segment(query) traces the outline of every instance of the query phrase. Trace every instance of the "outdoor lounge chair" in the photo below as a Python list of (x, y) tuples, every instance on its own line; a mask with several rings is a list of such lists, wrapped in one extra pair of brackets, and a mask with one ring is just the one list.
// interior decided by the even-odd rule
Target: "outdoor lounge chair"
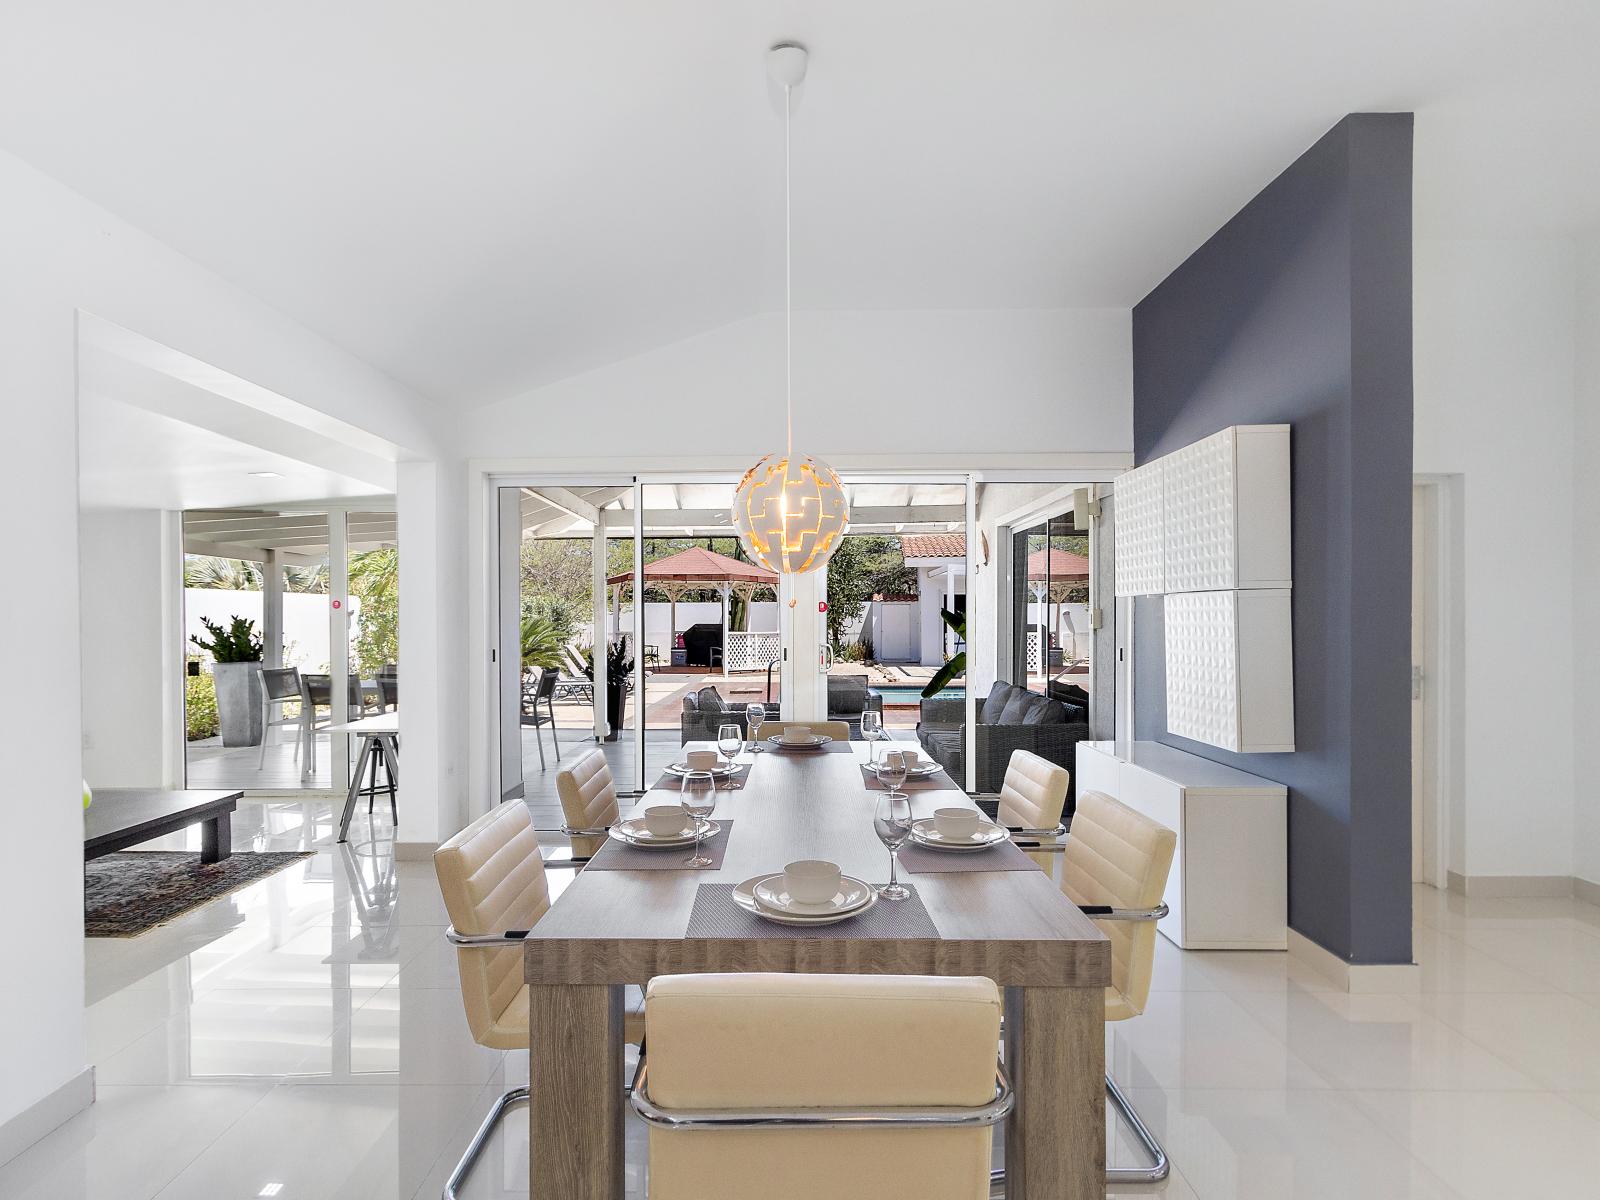
[(592, 704), (594, 697), (593, 683), (584, 672), (582, 662), (570, 645), (559, 651), (562, 664), (550, 699), (557, 700), (571, 700)]

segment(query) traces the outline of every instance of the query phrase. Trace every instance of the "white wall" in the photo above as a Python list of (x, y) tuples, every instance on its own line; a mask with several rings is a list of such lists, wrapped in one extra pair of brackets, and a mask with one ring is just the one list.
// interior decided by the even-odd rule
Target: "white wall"
[(178, 547), (173, 518), (159, 510), (84, 510), (80, 515), (78, 552), (80, 599), (83, 777), (94, 787), (131, 786), (176, 786), (180, 779), (176, 751), (181, 713), (177, 636), (168, 619), (178, 586)]
[[(675, 617), (670, 602), (647, 601), (645, 605), (645, 643), (657, 646), (664, 658), (668, 657), (671, 641), (668, 630), (674, 619), (679, 633), (698, 623), (722, 624), (722, 602), (678, 602)], [(772, 601), (755, 601), (748, 605), (746, 628), (748, 632), (776, 632), (779, 624), (778, 604)], [(621, 610), (621, 630), (632, 633), (632, 603), (623, 603)], [(607, 614), (609, 632), (614, 636), (616, 628), (609, 608)]]
[(1574, 548), (1580, 535), (1592, 540), (1593, 508), (1576, 524), (1573, 453), (1576, 273), (1570, 241), (1417, 241), (1415, 248), (1415, 468), (1420, 473), (1461, 474), (1464, 494), (1465, 780), (1455, 827), (1465, 835), (1451, 856), (1451, 869), (1470, 875), (1571, 875), (1575, 785), (1573, 697), (1581, 683), (1574, 668)]
[[(1596, 613), (1600, 587), (1600, 408), (1600, 230), (1579, 242), (1577, 257), (1576, 389), (1574, 450), (1576, 520), (1572, 531), (1574, 626), (1574, 731), (1588, 740), (1600, 726), (1600, 614)], [(1581, 879), (1600, 884), (1600, 794), (1588, 783), (1592, 773), (1582, 769), (1583, 786), (1578, 787), (1574, 799), (1574, 873)]]
[[(330, 667), (330, 623), (329, 595), (313, 593), (284, 593), (283, 598), (283, 667), (300, 669), (303, 673), (326, 673)], [(193, 635), (209, 642), (209, 634), (201, 623), (203, 619), (226, 626), (235, 615), (252, 620), (258, 633), (264, 628), (264, 594), (259, 591), (238, 591), (204, 588), (185, 588), (184, 593), (184, 653), (204, 654), (188, 640)], [(349, 624), (352, 640), (358, 627), (360, 597), (350, 596), (348, 600)]]
[(0, 986), (0, 1128), (81, 1076), (85, 1065), (81, 904), (81, 696), (79, 634), (76, 384), (76, 314), (87, 311), (322, 412), (385, 434), (420, 454), (433, 451), (433, 435), (420, 400), (387, 378), (22, 163), (0, 152), (0, 408), (13, 435), (0, 455), (0, 509), (7, 517), (6, 557), (51, 586), (0, 592), (0, 662), (28, 687), (0, 689), (0, 727), (8, 776), (2, 806), (6, 836), (0, 843), (0, 912), (29, 914), (7, 928), (6, 950), (11, 962), (25, 965), (25, 985)]
[[(1127, 309), (795, 313), (795, 436), (797, 448), (812, 454), (1127, 452), (1132, 442), (1131, 323)], [(764, 454), (781, 444), (783, 432), (782, 319), (767, 313), (470, 412), (463, 429), (467, 456), (498, 459), (580, 453), (599, 456)]]

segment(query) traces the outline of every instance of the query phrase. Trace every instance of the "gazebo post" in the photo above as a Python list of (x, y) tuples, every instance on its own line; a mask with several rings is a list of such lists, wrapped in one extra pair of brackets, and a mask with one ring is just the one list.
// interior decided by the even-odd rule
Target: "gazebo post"
[(731, 582), (725, 581), (720, 585), (722, 608), (722, 674), (725, 679), (729, 677), (729, 662), (730, 600)]

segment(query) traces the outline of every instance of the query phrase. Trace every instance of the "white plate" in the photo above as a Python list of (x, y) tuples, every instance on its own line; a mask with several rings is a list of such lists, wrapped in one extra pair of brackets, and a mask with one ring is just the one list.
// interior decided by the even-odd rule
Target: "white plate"
[(956, 839), (946, 838), (935, 829), (934, 818), (924, 818), (913, 821), (910, 840), (920, 845), (933, 849), (952, 851), (968, 851), (985, 849), (1007, 840), (1009, 835), (1003, 827), (984, 820), (980, 825), (978, 832), (968, 838)]
[(747, 911), (763, 919), (790, 926), (817, 926), (831, 924), (854, 918), (873, 907), (878, 901), (877, 890), (869, 887), (870, 895), (866, 903), (848, 911), (825, 916), (793, 916), (767, 910), (755, 898), (753, 890), (756, 884), (775, 878), (781, 879), (781, 871), (775, 874), (752, 877), (736, 886), (732, 894), (735, 903)]
[[(630, 818), (619, 822), (609, 830), (609, 835), (619, 841), (632, 846), (649, 849), (666, 849), (692, 846), (696, 839), (692, 826), (686, 827), (686, 832), (664, 838), (650, 833), (645, 826), (643, 818)], [(703, 838), (708, 840), (720, 832), (721, 826), (715, 821), (707, 821)]]
[[(720, 763), (716, 766), (711, 768), (694, 768), (694, 770), (704, 770), (717, 777), (727, 777), (736, 774), (743, 768), (738, 764), (732, 764)], [(674, 762), (669, 764), (663, 769), (668, 773), (678, 776), (683, 776), (689, 773), (691, 769), (684, 762)]]
[(791, 749), (810, 750), (819, 749), (827, 745), (834, 739), (829, 735), (817, 735), (813, 740), (805, 742), (784, 742), (781, 735), (772, 735), (767, 740), (770, 745), (780, 749)]
[(871, 886), (859, 880), (848, 877), (841, 877), (840, 890), (829, 901), (814, 903), (795, 901), (783, 888), (783, 877), (780, 873), (759, 879), (752, 889), (755, 899), (766, 909), (789, 916), (815, 918), (850, 912), (865, 905), (875, 892)]
[[(929, 760), (920, 760), (917, 766), (907, 768), (907, 778), (927, 777), (940, 772), (943, 768), (936, 762)], [(871, 773), (875, 773), (876, 763), (871, 764), (864, 764), (864, 768)]]

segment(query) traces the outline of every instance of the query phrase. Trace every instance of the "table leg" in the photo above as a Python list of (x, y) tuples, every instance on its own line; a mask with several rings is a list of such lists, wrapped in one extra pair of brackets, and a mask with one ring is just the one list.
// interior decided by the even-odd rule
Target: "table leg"
[(202, 846), (200, 862), (204, 864), (217, 863), (231, 855), (231, 813), (224, 812), (202, 823)]
[(365, 737), (362, 740), (362, 749), (356, 765), (353, 771), (346, 801), (341, 818), (337, 841), (341, 843), (347, 841), (348, 830), (357, 804), (362, 786), (364, 770), (374, 752), (373, 739)]
[(1100, 988), (1010, 987), (1005, 993), (1006, 1063), (1017, 1096), (1016, 1106), (1006, 1125), (1005, 1167), (1007, 1200), (1088, 1200), (1105, 1196), (1104, 991)]
[(545, 1200), (621, 1200), (625, 1184), (623, 1111), (623, 988), (609, 985), (534, 985), (530, 988), (530, 1195)]

